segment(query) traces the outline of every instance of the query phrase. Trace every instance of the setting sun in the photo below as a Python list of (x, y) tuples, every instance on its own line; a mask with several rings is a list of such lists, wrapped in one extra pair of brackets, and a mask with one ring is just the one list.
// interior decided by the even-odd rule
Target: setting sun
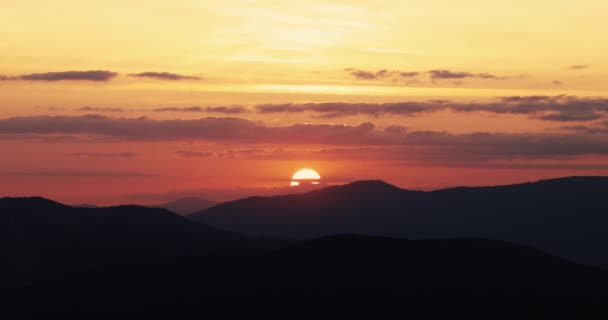
[(312, 169), (308, 168), (298, 170), (296, 173), (294, 173), (292, 177), (291, 186), (299, 186), (302, 182), (306, 182), (314, 184), (319, 184), (319, 181), (321, 178), (318, 172)]

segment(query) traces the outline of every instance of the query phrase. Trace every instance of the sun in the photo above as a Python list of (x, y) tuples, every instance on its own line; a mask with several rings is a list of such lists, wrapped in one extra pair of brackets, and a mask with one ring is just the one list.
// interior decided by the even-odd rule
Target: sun
[(318, 172), (312, 169), (308, 168), (303, 168), (294, 173), (291, 179), (291, 186), (299, 186), (304, 183), (313, 184), (319, 184), (319, 179), (320, 181), (321, 177)]

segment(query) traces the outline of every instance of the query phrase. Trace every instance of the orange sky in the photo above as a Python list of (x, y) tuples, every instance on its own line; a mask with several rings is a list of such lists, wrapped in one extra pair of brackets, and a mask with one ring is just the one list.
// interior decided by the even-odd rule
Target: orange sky
[(23, 0), (0, 4), (0, 149), (0, 195), (40, 195), (71, 203), (155, 202), (183, 195), (197, 195), (219, 201), (255, 193), (284, 192), (292, 173), (300, 167), (314, 167), (330, 185), (360, 179), (381, 179), (406, 188), (430, 189), (448, 186), (511, 183), (559, 176), (608, 174), (608, 66), (605, 59), (608, 4), (604, 1), (463, 1), (436, 0), (420, 1), (273, 1), (219, 0), (133, 1)]

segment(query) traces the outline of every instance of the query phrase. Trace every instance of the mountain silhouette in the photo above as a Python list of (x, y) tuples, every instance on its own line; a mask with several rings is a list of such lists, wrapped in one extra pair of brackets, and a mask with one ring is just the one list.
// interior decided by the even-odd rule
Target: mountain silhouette
[(189, 216), (189, 218), (223, 229), (256, 236), (308, 239), (336, 234), (350, 233), (418, 239), (431, 239), (469, 237), (505, 240), (534, 246), (551, 253), (581, 262), (608, 266), (608, 209), (608, 177), (570, 177), (513, 185), (489, 187), (461, 187), (428, 192), (404, 190), (380, 181), (360, 181), (345, 185), (330, 187), (308, 193), (270, 197), (253, 197), (225, 203)]
[(364, 308), (369, 308), (377, 317), (383, 310), (399, 317), (419, 313), (426, 315), (453, 315), (457, 309), (501, 317), (512, 312), (520, 318), (532, 311), (540, 315), (560, 315), (603, 312), (606, 295), (607, 275), (605, 271), (572, 263), (529, 247), (498, 241), (476, 239), (412, 240), (350, 235), (338, 235), (289, 245), (278, 250), (266, 251), (236, 250), (197, 256), (117, 265), (10, 289), (1, 298), (12, 306), (34, 305), (43, 310), (62, 311), (136, 311), (142, 314), (156, 315), (157, 310), (165, 310), (174, 315), (179, 311), (207, 315), (213, 310), (228, 314), (250, 315), (254, 307), (283, 315), (308, 311), (325, 314), (327, 308), (337, 310), (341, 316), (356, 316)]
[(211, 201), (204, 199), (196, 197), (187, 197), (165, 203), (156, 205), (148, 206), (151, 207), (164, 208), (178, 214), (183, 215), (187, 215), (205, 210), (209, 208), (219, 204), (220, 202)]
[(84, 208), (99, 208), (100, 206), (94, 204), (82, 203), (83, 204), (71, 205), (69, 205), (73, 207)]
[(94, 266), (151, 257), (178, 256), (198, 254), (221, 248), (243, 244), (243, 238), (234, 233), (221, 231), (194, 221), (188, 220), (165, 209), (136, 206), (126, 206), (95, 208), (80, 208), (68, 206), (42, 198), (1, 198), (0, 203), (0, 248), (6, 268), (34, 271), (62, 271), (79, 270)]

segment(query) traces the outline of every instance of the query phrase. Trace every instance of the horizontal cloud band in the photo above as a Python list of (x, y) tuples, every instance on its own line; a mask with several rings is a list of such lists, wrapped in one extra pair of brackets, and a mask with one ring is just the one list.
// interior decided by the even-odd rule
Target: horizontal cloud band
[(15, 76), (0, 76), (0, 80), (5, 81), (15, 80), (34, 81), (44, 81), (48, 82), (59, 81), (90, 81), (103, 82), (108, 81), (117, 76), (118, 73), (105, 70), (89, 70), (87, 71), (69, 71), (55, 72), (37, 73)]
[[(248, 113), (253, 111), (261, 114), (282, 113), (316, 113), (318, 118), (332, 119), (348, 116), (363, 115), (377, 117), (388, 115), (409, 116), (416, 116), (446, 110), (463, 113), (472, 112), (484, 112), (498, 114), (509, 114), (524, 115), (538, 120), (565, 122), (574, 121), (592, 121), (602, 119), (608, 119), (608, 98), (588, 98), (562, 95), (558, 96), (516, 96), (499, 98), (491, 102), (481, 103), (477, 102), (463, 103), (444, 100), (416, 101), (408, 101), (389, 103), (349, 103), (345, 102), (268, 104), (258, 105), (251, 108), (241, 106), (189, 107), (167, 107), (148, 110), (154, 112), (205, 113), (216, 113), (233, 115)], [(84, 107), (77, 110), (85, 112), (123, 112), (128, 111), (121, 108)]]
[[(25, 81), (43, 81), (47, 82), (62, 81), (86, 81), (107, 82), (118, 76), (118, 73), (106, 70), (88, 70), (84, 71), (66, 71), (52, 72), (36, 73), (13, 76), (0, 75), (0, 81), (16, 81), (20, 80)], [(139, 78), (150, 78), (160, 80), (169, 80), (173, 81), (186, 80), (203, 80), (204, 78), (198, 76), (184, 75), (166, 72), (141, 72), (143, 73), (129, 74), (129, 76)]]
[(532, 157), (593, 155), (608, 155), (608, 136), (605, 132), (592, 134), (581, 132), (557, 134), (523, 133), (491, 133), (485, 132), (462, 134), (433, 131), (409, 131), (403, 126), (392, 126), (385, 128), (377, 128), (373, 123), (365, 122), (357, 125), (307, 124), (296, 124), (285, 126), (271, 126), (239, 118), (207, 118), (192, 120), (154, 120), (147, 118), (112, 118), (96, 115), (87, 115), (79, 117), (63, 116), (52, 117), (47, 116), (10, 118), (0, 120), (0, 136), (5, 135), (13, 139), (21, 135), (93, 135), (113, 139), (143, 141), (205, 140), (245, 144), (273, 144), (277, 145), (294, 144), (304, 145), (387, 146), (407, 147), (411, 150), (430, 150), (436, 155), (445, 153), (470, 157)]
[(184, 80), (202, 80), (202, 77), (178, 74), (166, 72), (141, 72), (143, 73), (130, 74), (128, 75), (132, 77), (143, 78), (151, 78), (161, 80), (171, 80), (175, 81)]
[(355, 78), (361, 80), (369, 80), (392, 79), (396, 80), (401, 79), (413, 78), (423, 74), (428, 74), (432, 81), (441, 80), (460, 80), (470, 78), (501, 80), (508, 79), (508, 77), (498, 76), (492, 74), (486, 73), (458, 72), (443, 69), (431, 70), (426, 72), (394, 70), (390, 71), (386, 69), (375, 71), (361, 70), (352, 68), (348, 68), (343, 70), (345, 71)]
[(520, 114), (547, 121), (591, 121), (608, 117), (608, 98), (586, 98), (561, 95), (559, 96), (516, 96), (499, 98), (496, 102), (479, 103), (475, 102), (467, 103), (460, 103), (441, 100), (417, 102), (411, 101), (378, 104), (370, 103), (346, 103), (338, 102), (294, 104), (274, 104), (258, 105), (255, 109), (260, 113), (293, 113), (310, 112), (319, 113), (321, 118), (335, 118), (356, 115), (368, 115), (376, 117), (386, 115), (417, 116), (422, 114), (435, 112), (443, 110), (450, 110), (456, 112), (486, 112), (500, 114)]

